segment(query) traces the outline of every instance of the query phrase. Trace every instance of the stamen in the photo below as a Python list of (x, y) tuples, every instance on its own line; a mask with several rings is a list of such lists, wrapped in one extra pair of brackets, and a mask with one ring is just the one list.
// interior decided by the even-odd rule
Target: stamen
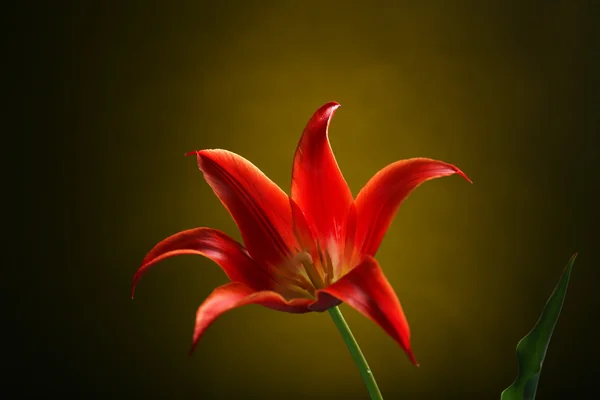
[(297, 261), (301, 262), (303, 264), (307, 263), (312, 264), (313, 264), (313, 259), (311, 255), (307, 252), (303, 251), (296, 253), (295, 257)]
[(320, 261), (320, 264), (324, 273), (325, 278), (325, 282), (330, 283), (333, 278), (333, 270), (330, 263), (328, 263), (326, 259), (323, 256), (323, 250), (320, 245), (320, 241), (317, 241), (317, 249)]
[(326, 286), (322, 278), (314, 264), (312, 256), (304, 251), (296, 253), (294, 259), (303, 265), (307, 275), (314, 287), (318, 289)]
[(298, 286), (291, 285), (291, 286), (282, 287), (282, 292), (286, 293), (289, 295), (285, 298), (290, 299), (299, 297), (313, 299), (315, 298), (315, 293), (313, 288), (310, 292), (307, 290)]
[(332, 261), (332, 259), (329, 252), (325, 251), (327, 270), (330, 271), (331, 271), (331, 279), (333, 280), (335, 272), (334, 265), (334, 264)]
[(302, 270), (298, 270), (297, 263), (295, 259), (291, 260), (287, 260), (289, 264), (282, 268), (275, 270), (273, 273), (283, 281), (289, 283), (284, 286), (295, 286), (304, 291), (312, 295), (314, 294), (314, 286), (309, 280), (308, 276), (306, 276)]

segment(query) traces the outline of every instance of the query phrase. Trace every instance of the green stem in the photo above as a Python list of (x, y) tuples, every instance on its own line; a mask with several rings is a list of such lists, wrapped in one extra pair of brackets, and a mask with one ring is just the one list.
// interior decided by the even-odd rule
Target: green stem
[(351, 354), (353, 359), (359, 370), (361, 376), (366, 386), (372, 400), (383, 400), (382, 396), (372, 372), (359, 346), (343, 316), (340, 309), (336, 306), (328, 310), (331, 316), (342, 336)]

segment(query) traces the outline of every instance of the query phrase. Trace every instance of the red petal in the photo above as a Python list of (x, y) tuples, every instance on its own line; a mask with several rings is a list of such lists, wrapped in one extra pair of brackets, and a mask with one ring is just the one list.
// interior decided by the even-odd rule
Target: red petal
[(191, 154), (197, 154), (198, 165), (208, 183), (232, 216), (239, 228), (246, 247), (254, 260), (263, 265), (280, 265), (282, 261), (291, 257), (290, 250), (296, 243), (293, 232), (291, 211), (288, 196), (260, 170), (250, 162), (237, 154), (224, 150), (202, 150)]
[(303, 212), (293, 199), (290, 197), (290, 203), (293, 220), (293, 228), (298, 242), (300, 246), (301, 250), (311, 252), (311, 256), (315, 257), (316, 247), (314, 236)]
[(348, 304), (376, 323), (401, 346), (413, 363), (418, 366), (410, 346), (410, 332), (408, 323), (400, 303), (393, 289), (384, 275), (375, 259), (367, 257), (364, 261), (339, 280), (328, 287), (319, 291), (320, 298), (318, 303), (325, 302), (324, 297), (331, 296)]
[(275, 292), (271, 291), (256, 291), (241, 283), (237, 282), (233, 282), (219, 287), (212, 292), (199, 308), (196, 315), (196, 320), (193, 337), (193, 343), (189, 354), (193, 352), (199, 340), (210, 325), (221, 315), (226, 312), (235, 308), (250, 304), (259, 304), (266, 307), (280, 311), (295, 313), (305, 313), (311, 311), (307, 306), (313, 301), (309, 299), (295, 299), (287, 302), (282, 296)]
[(358, 211), (357, 243), (362, 243), (361, 254), (374, 256), (401, 203), (417, 186), (428, 180), (454, 174), (459, 174), (471, 183), (469, 178), (459, 169), (455, 166), (444, 162), (425, 158), (415, 158), (411, 159), (398, 161), (387, 166), (374, 175), (360, 192), (356, 199), (357, 213)]
[[(337, 243), (342, 243), (344, 238), (342, 231), (349, 207), (353, 200), (350, 190), (340, 171), (331, 149), (328, 137), (328, 127), (331, 119), (339, 104), (330, 102), (318, 109), (307, 123), (295, 154), (292, 177), (291, 196), (305, 214), (315, 236), (322, 240), (335, 239)], [(329, 243), (321, 243), (323, 247)]]
[(149, 269), (166, 258), (184, 254), (194, 254), (204, 256), (212, 260), (222, 268), (230, 280), (242, 282), (258, 290), (274, 287), (274, 283), (247, 253), (242, 245), (224, 233), (210, 228), (196, 228), (177, 233), (165, 239), (159, 243), (146, 255), (141, 266), (134, 275), (132, 287), (132, 297), (133, 297), (136, 285)]
[(349, 209), (345, 229), (345, 238), (343, 262), (340, 264), (338, 276), (342, 276), (350, 269), (357, 264), (356, 257), (358, 253), (356, 247), (357, 212), (356, 204), (353, 202)]

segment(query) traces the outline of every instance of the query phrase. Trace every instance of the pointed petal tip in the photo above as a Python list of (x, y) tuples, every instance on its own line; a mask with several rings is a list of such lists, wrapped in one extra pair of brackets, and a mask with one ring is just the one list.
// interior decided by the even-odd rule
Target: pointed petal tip
[(188, 356), (192, 356), (195, 351), (197, 343), (198, 342), (194, 340), (194, 341), (191, 346), (189, 350), (188, 351)]
[(413, 353), (411, 349), (407, 349), (406, 352), (410, 360), (414, 366), (419, 367), (420, 367), (420, 365)]
[(473, 184), (473, 181), (461, 170), (457, 167), (454, 166), (454, 169), (457, 174), (462, 177), (468, 182), (472, 184)]
[(137, 271), (134, 275), (132, 283), (130, 292), (131, 294), (131, 299), (133, 300), (135, 295), (135, 291), (138, 283), (141, 277), (140, 277), (138, 272)]
[(208, 157), (213, 154), (221, 152), (226, 153), (230, 153), (232, 152), (226, 150), (220, 149), (203, 149), (199, 150), (189, 151), (183, 155), (187, 156)]
[(458, 175), (463, 177), (467, 182), (472, 183), (474, 182), (459, 168), (455, 165), (449, 164), (445, 164), (448, 166), (454, 171), (454, 173)]
[(211, 161), (215, 163), (220, 163), (220, 157), (230, 155), (234, 156), (239, 157), (238, 155), (230, 151), (221, 149), (203, 149), (199, 150), (193, 151), (186, 153), (186, 156), (196, 156), (197, 158), (198, 166), (201, 167), (202, 163), (207, 160)]

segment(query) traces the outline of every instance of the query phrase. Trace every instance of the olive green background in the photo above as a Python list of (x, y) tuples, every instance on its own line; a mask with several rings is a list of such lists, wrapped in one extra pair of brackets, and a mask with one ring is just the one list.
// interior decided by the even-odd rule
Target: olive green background
[(187, 228), (209, 225), (241, 238), (233, 222), (185, 151), (223, 147), (245, 156), (289, 192), (292, 157), (304, 125), (314, 110), (329, 100), (342, 103), (329, 129), (337, 160), (354, 194), (377, 170), (398, 159), (426, 156), (457, 164), (475, 183), (470, 185), (456, 176), (425, 183), (402, 206), (377, 255), (411, 323), (414, 351), (422, 367), (413, 368), (401, 350), (380, 328), (346, 306), (342, 306), (387, 399), (496, 399), (516, 376), (515, 345), (533, 326), (570, 255), (579, 251), (564, 309), (544, 365), (537, 398), (587, 398), (597, 387), (598, 245), (598, 140), (599, 130), (597, 8), (591, 1), (387, 1), (225, 1), (174, 5), (167, 2), (86, 2), (39, 7), (24, 3), (15, 14), (8, 37), (14, 45), (15, 89), (12, 103), (21, 110), (12, 135), (22, 142), (12, 154), (13, 164), (5, 172), (25, 195), (9, 213), (21, 220), (15, 232), (27, 244), (24, 251), (8, 251), (7, 271), (9, 359), (4, 362), (4, 378), (22, 393), (80, 398), (249, 399), (365, 399), (366, 390), (328, 314), (291, 315), (251, 305), (226, 314), (209, 329), (192, 357), (187, 357), (196, 308), (214, 288), (227, 280), (211, 261), (190, 256), (165, 261), (141, 282), (134, 301), (129, 299), (130, 280), (146, 252), (164, 237)]

